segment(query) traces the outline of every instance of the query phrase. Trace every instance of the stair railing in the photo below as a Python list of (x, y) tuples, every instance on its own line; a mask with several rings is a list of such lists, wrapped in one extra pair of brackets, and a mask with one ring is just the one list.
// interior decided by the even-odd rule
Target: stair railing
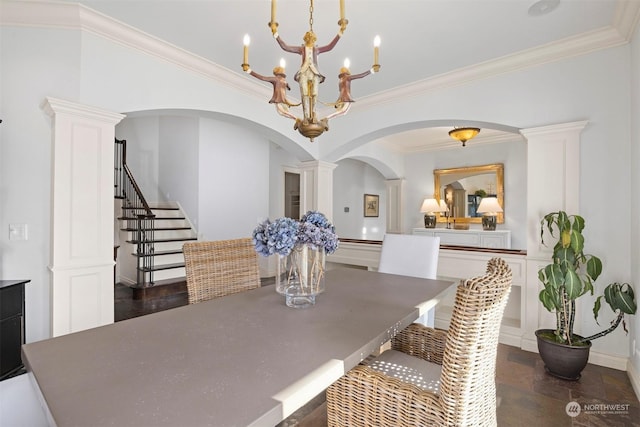
[[(136, 230), (136, 252), (138, 256), (137, 276), (136, 280), (139, 287), (145, 287), (145, 272), (148, 272), (149, 284), (154, 285), (153, 276), (154, 228), (155, 215), (150, 208), (126, 162), (126, 140), (115, 139), (115, 158), (114, 162), (115, 174), (114, 181), (115, 197), (123, 200), (123, 207), (132, 214), (126, 216), (126, 228)], [(142, 259), (142, 266), (138, 265)]]

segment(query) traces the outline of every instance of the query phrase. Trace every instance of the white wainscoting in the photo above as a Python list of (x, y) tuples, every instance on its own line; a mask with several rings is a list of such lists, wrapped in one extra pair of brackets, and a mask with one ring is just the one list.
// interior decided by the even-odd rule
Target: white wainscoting
[(456, 245), (497, 249), (511, 249), (511, 232), (508, 230), (498, 230), (490, 231), (469, 229), (471, 230), (461, 230), (441, 228), (413, 228), (413, 234), (432, 236), (436, 236), (440, 237), (442, 245)]
[[(513, 285), (502, 323), (500, 338), (500, 343), (521, 347), (523, 331), (523, 321), (526, 305), (524, 288), (526, 283), (526, 257), (524, 253), (499, 253), (487, 251), (467, 249), (463, 250), (441, 248), (439, 256), (438, 271), (438, 277), (457, 281), (484, 274), (487, 262), (491, 258), (497, 256), (503, 258), (511, 267), (513, 275)], [(373, 242), (361, 243), (354, 241), (341, 241), (338, 250), (327, 258), (329, 263), (342, 264), (377, 270), (380, 256), (381, 242)], [(455, 295), (452, 293), (436, 307), (435, 327), (448, 329)]]

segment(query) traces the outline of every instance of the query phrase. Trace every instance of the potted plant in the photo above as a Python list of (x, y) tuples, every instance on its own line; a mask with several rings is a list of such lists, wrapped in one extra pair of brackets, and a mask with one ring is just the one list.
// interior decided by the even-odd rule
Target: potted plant
[(584, 237), (582, 233), (585, 225), (584, 219), (578, 215), (568, 215), (563, 211), (548, 213), (541, 221), (541, 238), (544, 245), (544, 233), (547, 229), (551, 236), (557, 238), (553, 251), (552, 262), (538, 271), (538, 276), (544, 287), (539, 294), (539, 298), (545, 308), (556, 315), (556, 329), (543, 329), (536, 331), (539, 352), (548, 372), (555, 376), (566, 379), (577, 380), (587, 363), (592, 340), (606, 335), (614, 331), (622, 322), (625, 332), (627, 331), (624, 319), (624, 314), (636, 314), (636, 305), (633, 288), (627, 283), (611, 283), (605, 289), (603, 295), (597, 297), (593, 309), (594, 317), (597, 323), (603, 297), (616, 316), (607, 329), (588, 337), (584, 337), (574, 334), (575, 300), (588, 292), (593, 295), (595, 281), (602, 273), (602, 262), (598, 257), (584, 253)]

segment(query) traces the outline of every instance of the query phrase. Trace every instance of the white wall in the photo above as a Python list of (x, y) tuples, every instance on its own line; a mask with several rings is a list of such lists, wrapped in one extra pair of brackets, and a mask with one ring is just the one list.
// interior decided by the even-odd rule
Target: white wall
[(269, 142), (255, 133), (237, 126), (215, 120), (202, 118), (200, 129), (199, 170), (199, 232), (204, 240), (213, 240), (249, 237), (256, 225), (258, 218), (267, 217), (269, 209), (269, 180), (264, 178), (269, 177)]
[[(386, 187), (384, 177), (373, 167), (360, 161), (351, 159), (345, 159), (338, 162), (333, 175), (334, 179), (333, 192), (333, 220), (338, 236), (342, 238), (382, 240), (386, 227)], [(364, 217), (364, 194), (370, 194), (379, 195), (379, 217)], [(349, 208), (349, 212), (345, 212), (345, 208)]]
[[(636, 119), (640, 116), (640, 32), (636, 31), (631, 47), (631, 105), (630, 116), (634, 118), (630, 124), (631, 143), (629, 155), (632, 166), (630, 176), (630, 183), (631, 191), (626, 196), (631, 202), (630, 214), (632, 219), (628, 231), (631, 237), (629, 251), (631, 261), (630, 268), (630, 278), (636, 292), (636, 299), (639, 300), (640, 290), (640, 244), (640, 203), (638, 192), (640, 185), (640, 136), (640, 120)], [(636, 394), (640, 396), (640, 313), (637, 313), (629, 322), (630, 339), (629, 343), (630, 365), (633, 376)]]
[(160, 132), (159, 119), (158, 115), (153, 117), (136, 117), (123, 119), (116, 127), (116, 138), (120, 140), (126, 140), (126, 162), (133, 175), (135, 180), (148, 202), (153, 202), (162, 200), (158, 190), (158, 171)]
[[(46, 96), (72, 99), (78, 97), (79, 55), (79, 41), (77, 31), (57, 31), (28, 28), (14, 28), (0, 27), (0, 109), (2, 121), (0, 128), (0, 275), (1, 279), (31, 279), (26, 286), (26, 338), (28, 342), (50, 337), (50, 313), (49, 264), (50, 260), (51, 124), (50, 119), (40, 107)], [(26, 224), (28, 228), (28, 241), (8, 240), (8, 230), (11, 223)]]
[(161, 116), (159, 126), (158, 179), (158, 188), (159, 200), (174, 201), (179, 203), (186, 215), (196, 228), (199, 228), (199, 169), (198, 164), (199, 146), (201, 142), (200, 135), (200, 125), (198, 117)]

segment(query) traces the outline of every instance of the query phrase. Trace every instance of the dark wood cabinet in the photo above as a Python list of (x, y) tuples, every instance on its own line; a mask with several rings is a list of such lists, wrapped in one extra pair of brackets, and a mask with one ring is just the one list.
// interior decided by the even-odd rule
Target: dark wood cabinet
[(0, 380), (6, 378), (19, 371), (23, 366), (21, 358), (21, 347), (25, 340), (25, 285), (30, 280), (0, 280)]

